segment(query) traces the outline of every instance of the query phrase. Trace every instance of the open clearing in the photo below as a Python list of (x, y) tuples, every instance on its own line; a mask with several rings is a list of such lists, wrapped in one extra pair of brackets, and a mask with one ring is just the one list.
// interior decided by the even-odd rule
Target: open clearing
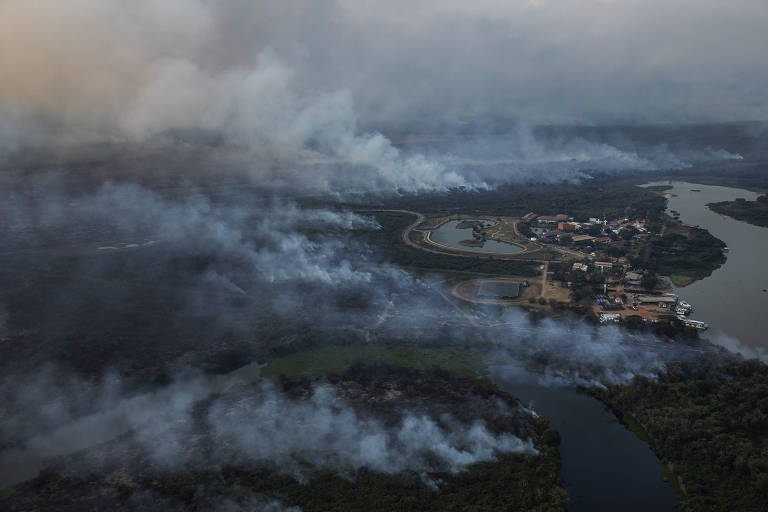
[[(538, 298), (541, 293), (541, 287), (540, 280), (517, 276), (509, 276), (502, 278), (486, 278), (463, 281), (455, 285), (452, 290), (453, 296), (468, 302), (483, 304), (491, 304), (518, 305), (527, 304), (530, 297)], [(528, 280), (529, 286), (520, 288), (520, 294), (517, 298), (511, 299), (505, 299), (483, 298), (477, 296), (477, 292), (483, 283), (522, 283)]]

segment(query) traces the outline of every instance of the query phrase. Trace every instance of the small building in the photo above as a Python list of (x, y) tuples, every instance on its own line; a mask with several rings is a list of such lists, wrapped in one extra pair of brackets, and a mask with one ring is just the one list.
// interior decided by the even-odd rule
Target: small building
[(572, 267), (572, 271), (577, 271), (577, 270), (585, 272), (588, 271), (588, 265), (585, 263), (575, 262)]
[(601, 261), (598, 261), (594, 262), (595, 267), (600, 269), (602, 271), (606, 269), (610, 269), (609, 270), (613, 268), (613, 263), (609, 262)]
[(537, 216), (535, 213), (531, 212), (529, 212), (529, 213), (523, 216), (521, 220), (524, 222), (530, 222), (534, 220)]
[(567, 232), (571, 232), (576, 230), (576, 224), (572, 222), (568, 222), (560, 221), (557, 225), (557, 229), (560, 231)]
[(569, 233), (557, 230), (554, 230), (543, 233), (540, 238), (544, 241), (554, 241), (552, 240), (560, 241), (568, 237), (573, 236)]
[(571, 240), (575, 243), (581, 243), (590, 242), (596, 239), (595, 237), (588, 235), (574, 235)]

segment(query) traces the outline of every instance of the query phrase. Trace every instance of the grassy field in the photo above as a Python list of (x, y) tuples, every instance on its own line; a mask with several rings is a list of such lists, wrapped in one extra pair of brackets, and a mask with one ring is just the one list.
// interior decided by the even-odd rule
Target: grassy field
[(699, 279), (696, 275), (688, 275), (681, 273), (676, 273), (669, 276), (674, 285), (678, 287), (685, 287)]
[(342, 372), (356, 363), (383, 363), (417, 369), (428, 369), (437, 366), (454, 373), (470, 376), (486, 376), (488, 365), (502, 363), (515, 363), (511, 361), (491, 360), (486, 355), (466, 350), (398, 345), (344, 345), (314, 348), (268, 359), (267, 364), (262, 370), (262, 374), (265, 378), (274, 379), (282, 375), (289, 377), (319, 377), (332, 373)]

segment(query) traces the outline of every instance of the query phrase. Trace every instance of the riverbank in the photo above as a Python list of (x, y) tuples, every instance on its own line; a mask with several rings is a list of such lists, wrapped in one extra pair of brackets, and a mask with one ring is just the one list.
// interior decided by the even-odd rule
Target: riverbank
[[(699, 226), (724, 243), (729, 252), (721, 254), (725, 262), (705, 278), (684, 286), (677, 286), (676, 293), (695, 306), (695, 317), (710, 324), (710, 329), (701, 336), (750, 357), (766, 357), (768, 353), (768, 342), (765, 338), (761, 324), (756, 319), (762, 318), (768, 309), (768, 284), (768, 269), (765, 265), (765, 256), (768, 252), (768, 231), (764, 228), (724, 216), (706, 207), (710, 204), (725, 201), (735, 201), (739, 196), (749, 201), (755, 201), (759, 194), (747, 190), (685, 182), (662, 182), (673, 186), (672, 191), (677, 195), (668, 201), (668, 210), (677, 210), (680, 214), (680, 220), (686, 224)], [(690, 192), (694, 187), (702, 192)]]
[(685, 224), (668, 217), (660, 235), (653, 235), (642, 241), (628, 257), (634, 266), (648, 269), (661, 275), (668, 276), (675, 286), (683, 287), (709, 276), (727, 261), (724, 253), (725, 243), (705, 230), (697, 227)]
[(679, 489), (677, 510), (695, 512), (702, 510), (717, 511), (761, 511), (768, 500), (768, 459), (764, 454), (768, 441), (768, 409), (764, 402), (768, 392), (768, 367), (755, 361), (736, 363), (726, 366), (673, 366), (658, 379), (637, 378), (630, 386), (609, 386), (606, 390), (594, 389), (590, 391), (627, 422), (635, 421), (647, 436), (650, 446), (673, 475)]
[(768, 227), (768, 196), (763, 195), (752, 201), (748, 201), (742, 198), (738, 198), (733, 201), (725, 201), (707, 204), (707, 208), (726, 217), (746, 222), (753, 225), (763, 227)]
[(550, 422), (561, 434), (560, 450), (563, 463), (562, 468), (564, 484), (573, 499), (571, 512), (587, 512), (620, 510), (626, 512), (673, 511), (675, 506), (675, 491), (663, 478), (665, 470), (644, 439), (628, 428), (594, 396), (582, 390), (548, 381), (545, 376), (514, 367), (493, 367), (492, 379), (501, 388), (515, 393), (525, 402), (549, 418)]
[(270, 360), (264, 370), (265, 375), (286, 375), (292, 378), (318, 376), (333, 372), (344, 372), (346, 367), (360, 361), (370, 364), (380, 361), (427, 369), (435, 365), (467, 375), (487, 376), (501, 389), (520, 398), (525, 405), (546, 416), (559, 433), (563, 481), (572, 498), (571, 511), (620, 510), (630, 512), (673, 511), (675, 496), (672, 488), (662, 480), (663, 468), (644, 440), (620, 424), (612, 413), (606, 411), (602, 403), (595, 398), (575, 388), (557, 384), (553, 377), (524, 368), (519, 362), (491, 358), (463, 349), (411, 347), (347, 346), (338, 349), (320, 348), (288, 355)]

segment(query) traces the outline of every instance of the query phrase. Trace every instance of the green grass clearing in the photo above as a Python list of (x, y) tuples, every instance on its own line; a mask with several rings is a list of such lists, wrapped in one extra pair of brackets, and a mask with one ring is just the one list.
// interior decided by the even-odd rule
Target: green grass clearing
[(309, 349), (268, 359), (261, 373), (265, 378), (274, 379), (282, 374), (288, 377), (321, 377), (330, 373), (340, 373), (356, 363), (383, 363), (417, 369), (427, 369), (437, 366), (454, 373), (478, 377), (487, 376), (489, 365), (504, 363), (514, 365), (514, 361), (491, 360), (485, 355), (467, 350), (433, 347), (420, 347), (404, 345), (344, 345)]

